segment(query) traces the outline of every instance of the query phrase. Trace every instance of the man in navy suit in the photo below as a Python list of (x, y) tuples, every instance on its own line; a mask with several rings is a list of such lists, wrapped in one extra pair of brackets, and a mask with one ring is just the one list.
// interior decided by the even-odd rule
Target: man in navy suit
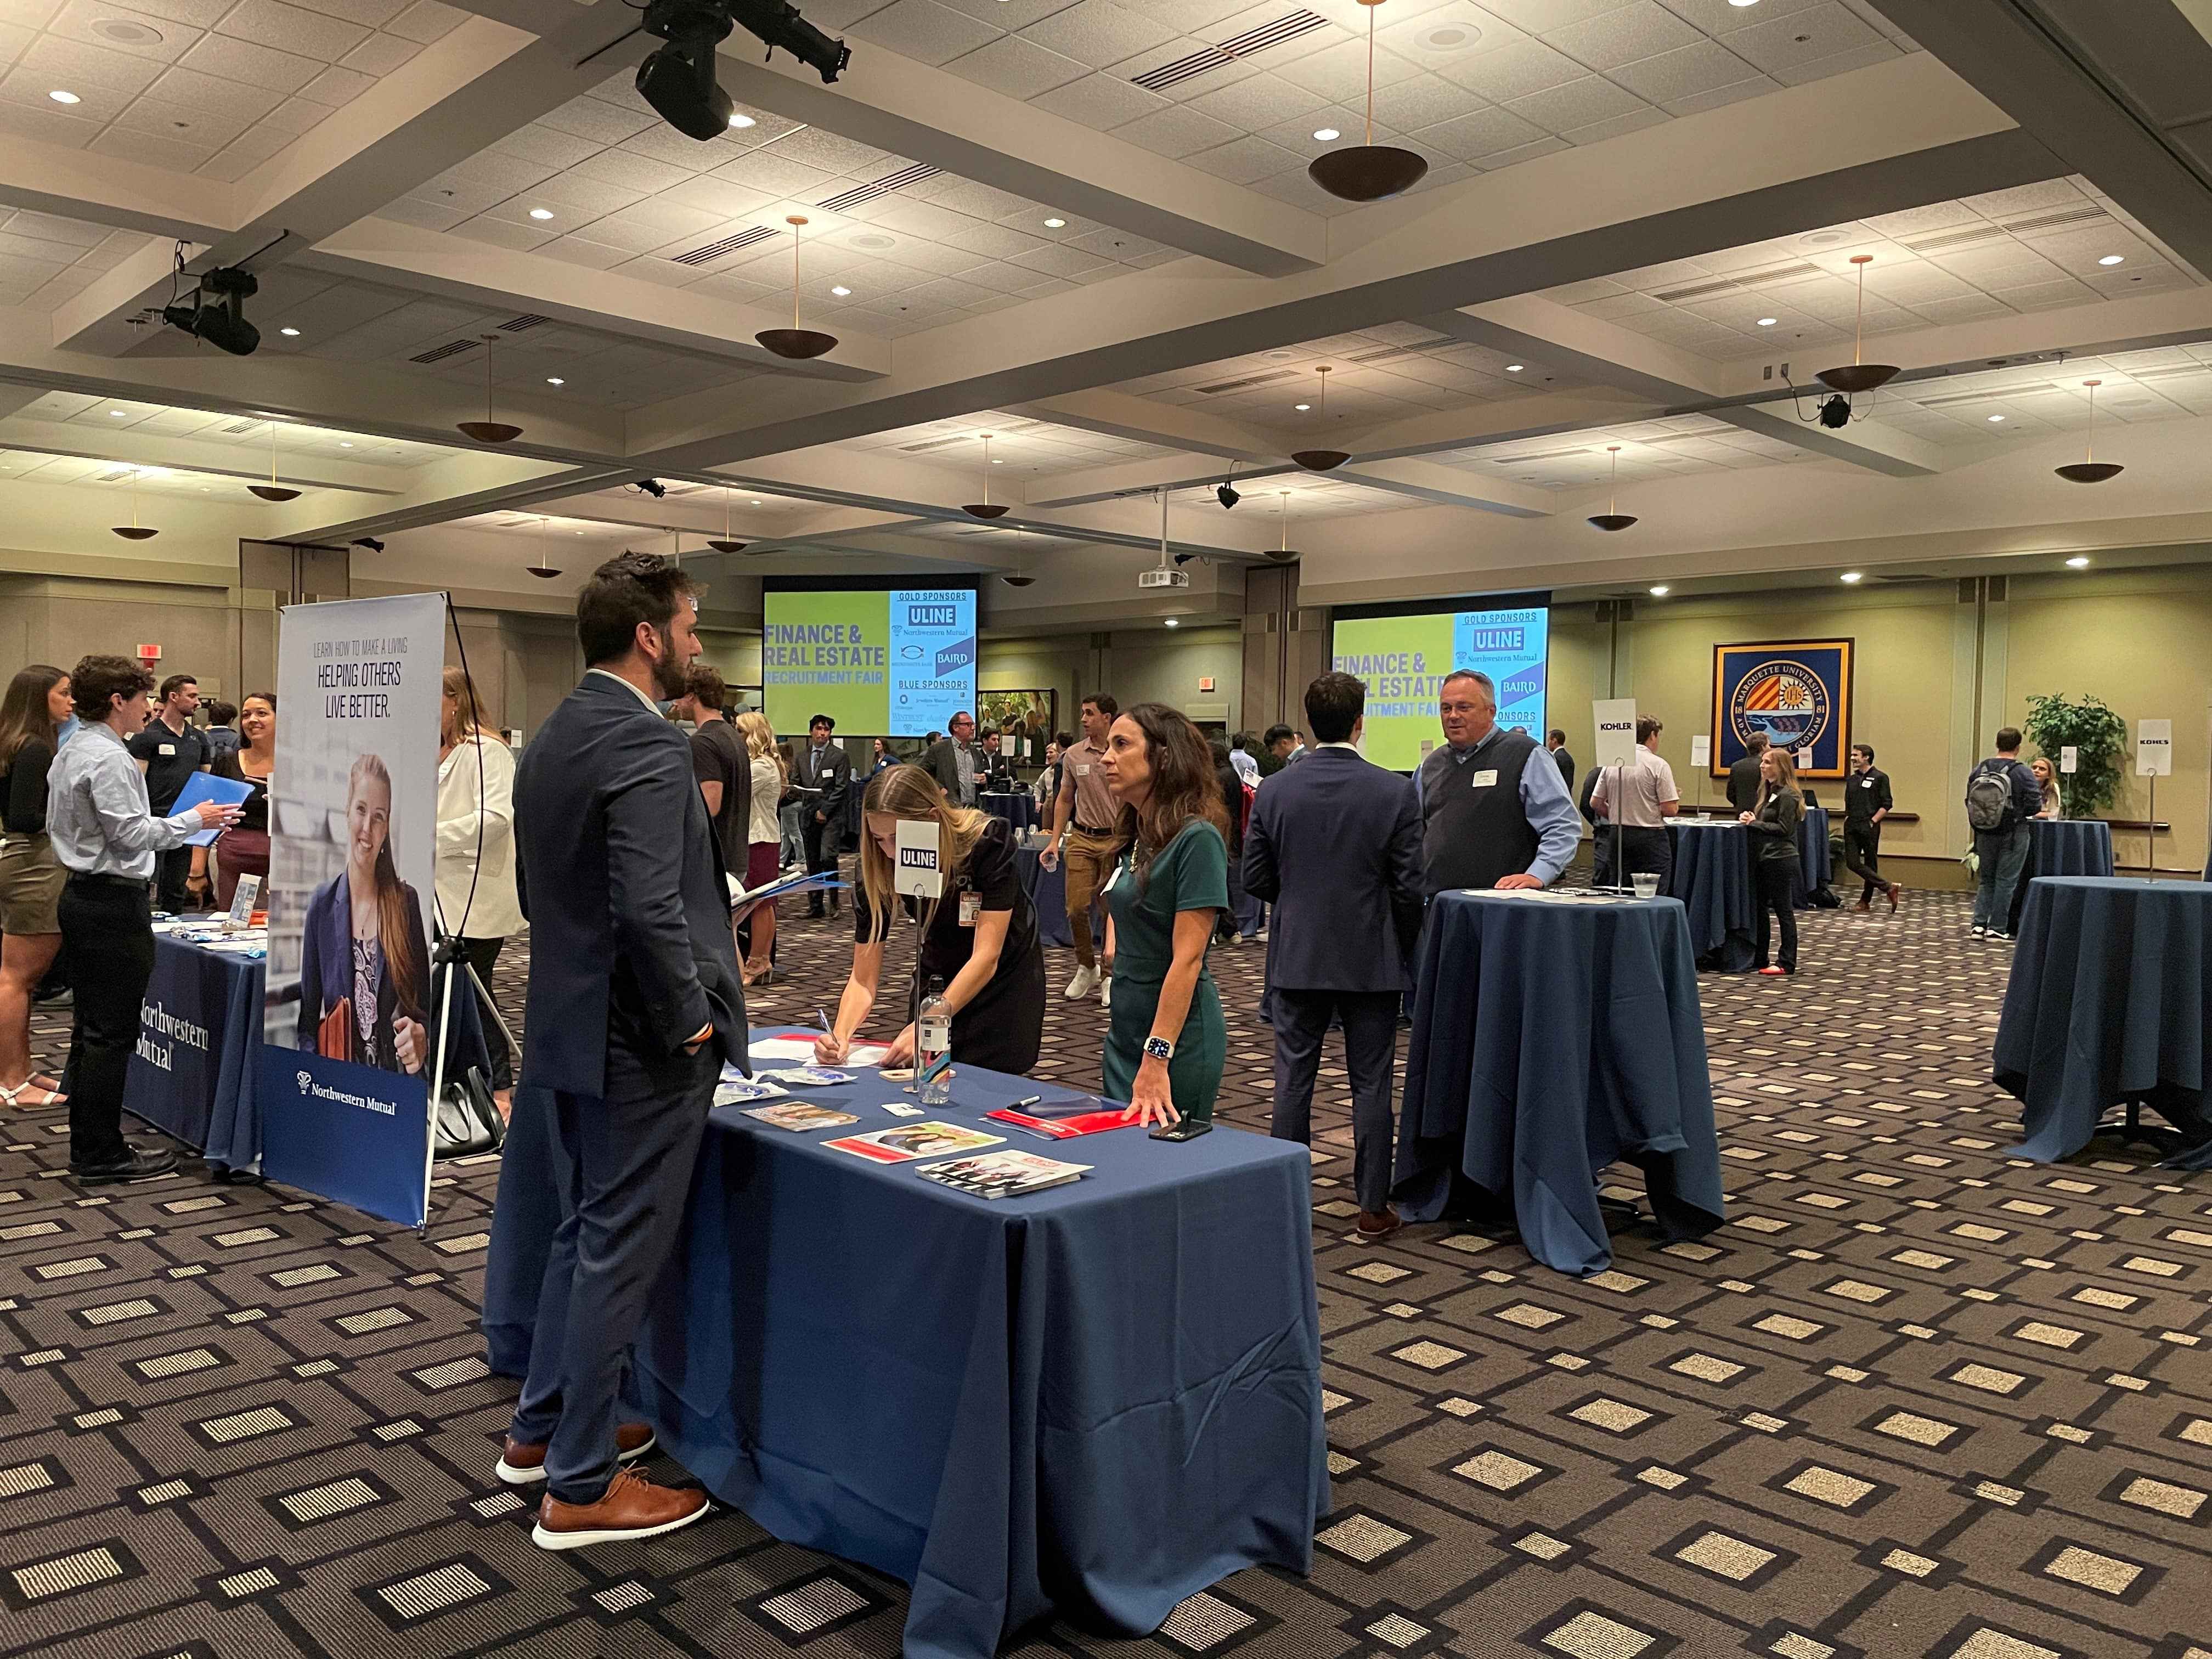
[(1309, 1144), (1310, 1106), (1322, 1041), (1332, 1020), (1340, 1020), (1352, 1093), (1358, 1228), (1362, 1236), (1379, 1238), (1402, 1224), (1387, 1201), (1392, 1171), (1393, 1079), (1398, 1009), (1423, 903), (1421, 816), (1412, 781), (1368, 763), (1357, 749), (1364, 726), (1364, 684), (1349, 675), (1329, 672), (1310, 684), (1304, 702), (1316, 747), (1259, 789), (1245, 834), (1242, 872), (1245, 891), (1274, 905), (1268, 974), (1275, 1033), (1273, 1136)]
[(660, 716), (654, 699), (681, 696), (697, 654), (696, 585), (668, 560), (631, 551), (599, 567), (578, 598), (578, 633), (589, 671), (528, 744), (514, 789), (521, 893), (532, 930), (523, 1093), (550, 1092), (526, 1108), (549, 1112), (559, 1141), (564, 1212), (542, 1284), (528, 1374), (496, 1473), (510, 1485), (546, 1484), (533, 1540), (550, 1550), (656, 1534), (702, 1517), (706, 1494), (653, 1486), (628, 1465), (653, 1448), (649, 1427), (617, 1422), (617, 1405), (630, 1346), (679, 1230), (702, 1132), (723, 1060), (749, 1066), (742, 988), (732, 946), (726, 873), (681, 732)]

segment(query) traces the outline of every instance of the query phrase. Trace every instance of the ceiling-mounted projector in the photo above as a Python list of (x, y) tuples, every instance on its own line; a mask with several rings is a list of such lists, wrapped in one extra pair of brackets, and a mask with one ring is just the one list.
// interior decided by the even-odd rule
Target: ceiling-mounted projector
[(1139, 590), (1188, 588), (1191, 580), (1188, 571), (1170, 568), (1153, 568), (1140, 572), (1138, 578)]
[(717, 46), (739, 24), (774, 50), (779, 46), (817, 72), (825, 83), (834, 83), (849, 60), (849, 49), (807, 22), (787, 0), (649, 0), (640, 27), (668, 43), (648, 56), (636, 70), (635, 88), (647, 103), (675, 129), (702, 142), (726, 136), (732, 112), (732, 100), (717, 82), (715, 60)]

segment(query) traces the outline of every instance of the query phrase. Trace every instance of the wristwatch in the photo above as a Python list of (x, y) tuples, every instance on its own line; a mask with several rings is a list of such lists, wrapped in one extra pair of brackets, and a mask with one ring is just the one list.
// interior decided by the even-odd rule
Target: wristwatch
[(1165, 1062), (1172, 1059), (1176, 1047), (1170, 1040), (1152, 1035), (1146, 1039), (1143, 1045), (1143, 1051), (1146, 1056)]

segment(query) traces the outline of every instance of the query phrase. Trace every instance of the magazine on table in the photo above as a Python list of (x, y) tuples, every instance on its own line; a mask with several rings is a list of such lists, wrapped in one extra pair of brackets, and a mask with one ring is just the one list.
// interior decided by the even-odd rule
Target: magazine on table
[(729, 1068), (726, 1070), (715, 1090), (713, 1098), (714, 1105), (720, 1106), (782, 1097), (788, 1091), (774, 1083), (760, 1079), (748, 1079)]
[(778, 1128), (799, 1132), (848, 1126), (860, 1121), (856, 1115), (829, 1107), (794, 1101), (747, 1109), (743, 1115)]
[(1056, 1102), (1042, 1104), (1033, 1111), (1012, 1108), (994, 1109), (984, 1114), (986, 1118), (1040, 1138), (1060, 1140), (1139, 1126), (1119, 1107), (1103, 1107), (1095, 1102)]
[(999, 1152), (929, 1165), (915, 1172), (924, 1178), (969, 1195), (989, 1199), (1025, 1195), (1075, 1182), (1094, 1166), (1069, 1164), (1011, 1148)]
[(802, 1066), (763, 1072), (759, 1075), (765, 1079), (793, 1088), (826, 1087), (838, 1085), (855, 1081), (851, 1073), (833, 1068), (813, 1066)]
[(824, 1142), (827, 1146), (881, 1164), (901, 1164), (922, 1158), (975, 1151), (981, 1147), (1003, 1145), (1003, 1138), (941, 1121), (930, 1121)]
[[(816, 1042), (822, 1034), (818, 1031), (784, 1030), (749, 1042), (749, 1055), (754, 1062), (774, 1061), (812, 1062)], [(889, 1045), (854, 1042), (842, 1064), (866, 1067), (878, 1066), (890, 1054)]]

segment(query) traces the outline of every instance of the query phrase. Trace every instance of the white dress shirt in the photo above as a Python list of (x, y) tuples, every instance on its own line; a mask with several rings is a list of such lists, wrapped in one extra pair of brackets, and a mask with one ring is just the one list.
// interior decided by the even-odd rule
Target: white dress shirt
[(504, 742), (479, 735), (456, 744), (440, 764), (434, 882), (441, 927), (476, 939), (503, 939), (520, 932), (524, 924), (516, 884), (513, 799), (515, 761)]

